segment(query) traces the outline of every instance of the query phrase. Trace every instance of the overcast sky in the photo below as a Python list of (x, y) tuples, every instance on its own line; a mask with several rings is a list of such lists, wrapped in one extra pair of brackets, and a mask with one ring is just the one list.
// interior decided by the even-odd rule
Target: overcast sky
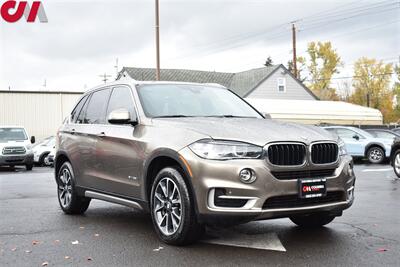
[[(291, 21), (296, 21), (298, 29), (298, 55), (305, 55), (306, 46), (309, 41), (331, 41), (346, 64), (333, 83), (337, 87), (341, 87), (345, 77), (352, 75), (352, 65), (354, 61), (363, 56), (373, 57), (388, 62), (399, 62), (400, 50), (400, 0), (354, 1), (306, 1), (282, 0), (278, 1), (252, 0), (160, 0), (161, 24), (161, 68), (182, 68), (234, 72), (261, 67), (267, 56), (271, 56), (274, 62), (286, 64), (291, 57)], [(154, 15), (154, 0), (86, 1), (65, 1), (51, 0), (43, 2), (49, 23), (26, 23), (23, 17), (18, 23), (6, 23), (0, 20), (0, 90), (7, 90), (10, 86), (12, 90), (54, 90), (80, 91), (102, 83), (100, 75), (106, 73), (115, 78), (115, 60), (119, 58), (119, 70), (122, 66), (141, 67), (155, 67)]]

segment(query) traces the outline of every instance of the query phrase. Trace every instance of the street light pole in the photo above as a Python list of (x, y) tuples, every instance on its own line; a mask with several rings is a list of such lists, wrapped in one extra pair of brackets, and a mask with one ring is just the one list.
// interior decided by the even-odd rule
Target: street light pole
[(159, 0), (155, 0), (155, 21), (156, 39), (156, 80), (159, 81), (160, 79), (160, 47), (159, 28)]

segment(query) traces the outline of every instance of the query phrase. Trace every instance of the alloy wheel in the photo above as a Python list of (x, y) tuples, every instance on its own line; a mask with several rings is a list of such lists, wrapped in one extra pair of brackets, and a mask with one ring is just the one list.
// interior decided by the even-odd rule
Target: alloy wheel
[(395, 169), (397, 174), (400, 174), (400, 153), (398, 153), (395, 158), (394, 165)]
[(72, 191), (72, 185), (71, 181), (72, 175), (70, 171), (66, 168), (64, 168), (61, 173), (60, 178), (59, 176), (58, 193), (60, 203), (64, 208), (68, 207), (71, 201)]
[(375, 162), (380, 162), (382, 159), (383, 155), (381, 150), (377, 148), (375, 148), (370, 151), (369, 156), (370, 161)]
[(182, 216), (182, 206), (181, 195), (178, 187), (176, 183), (171, 179), (167, 177), (163, 177), (158, 183), (154, 193), (153, 202), (153, 209), (154, 217), (156, 221), (158, 227), (163, 234), (168, 236), (172, 235), (177, 232), (181, 224)]

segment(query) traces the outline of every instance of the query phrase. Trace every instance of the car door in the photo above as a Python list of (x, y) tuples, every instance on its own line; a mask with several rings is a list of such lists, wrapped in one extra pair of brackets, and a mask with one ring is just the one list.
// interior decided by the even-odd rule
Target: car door
[[(144, 157), (142, 148), (139, 142), (140, 135), (137, 130), (137, 126), (128, 123), (120, 125), (110, 124), (101, 126), (102, 137), (98, 141), (96, 147), (96, 153), (105, 187), (107, 191), (115, 194), (132, 198), (137, 198), (140, 194), (140, 187), (141, 181), (139, 173), (140, 165)], [(131, 120), (137, 121), (137, 114), (131, 88), (127, 86), (118, 86), (113, 88), (107, 108), (107, 118), (112, 111), (123, 108), (129, 111)]]
[(102, 174), (101, 176), (101, 163), (97, 154), (96, 153), (96, 145), (101, 135), (102, 130), (101, 125), (105, 124), (106, 120), (105, 118), (107, 106), (111, 89), (109, 88), (103, 88), (92, 93), (89, 100), (87, 102), (87, 106), (82, 116), (78, 119), (80, 123), (75, 131), (78, 138), (77, 143), (79, 157), (78, 158), (78, 163), (80, 171), (79, 175), (80, 185), (84, 187), (100, 190), (105, 190)]
[(68, 122), (64, 126), (61, 134), (62, 138), (60, 140), (62, 147), (67, 153), (73, 167), (75, 173), (76, 181), (77, 185), (81, 185), (83, 176), (86, 169), (86, 164), (90, 158), (90, 153), (88, 141), (86, 134), (87, 128), (84, 124), (84, 118), (90, 97), (90, 95), (86, 95), (81, 99), (72, 112)]
[(350, 155), (355, 156), (364, 156), (365, 148), (365, 137), (364, 137), (358, 133), (349, 129), (343, 128), (336, 128), (336, 132), (337, 134), (343, 141), (345, 143), (346, 149)]

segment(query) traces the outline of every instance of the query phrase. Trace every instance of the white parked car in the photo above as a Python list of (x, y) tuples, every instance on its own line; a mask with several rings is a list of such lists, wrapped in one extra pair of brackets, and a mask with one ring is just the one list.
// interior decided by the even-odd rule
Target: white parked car
[(56, 152), (56, 148), (57, 147), (53, 146), (50, 152), (46, 158), (45, 158), (44, 162), (46, 166), (49, 166), (54, 167), (54, 160)]
[(34, 163), (39, 165), (40, 166), (45, 165), (45, 159), (50, 153), (55, 145), (55, 137), (53, 136), (51, 136), (34, 145), (32, 149), (34, 154)]
[(24, 127), (18, 126), (0, 126), (0, 166), (8, 166), (12, 167), (19, 165), (26, 166), (26, 170), (32, 170), (33, 166), (33, 157), (32, 144), (35, 143), (35, 138), (33, 135), (30, 139)]

